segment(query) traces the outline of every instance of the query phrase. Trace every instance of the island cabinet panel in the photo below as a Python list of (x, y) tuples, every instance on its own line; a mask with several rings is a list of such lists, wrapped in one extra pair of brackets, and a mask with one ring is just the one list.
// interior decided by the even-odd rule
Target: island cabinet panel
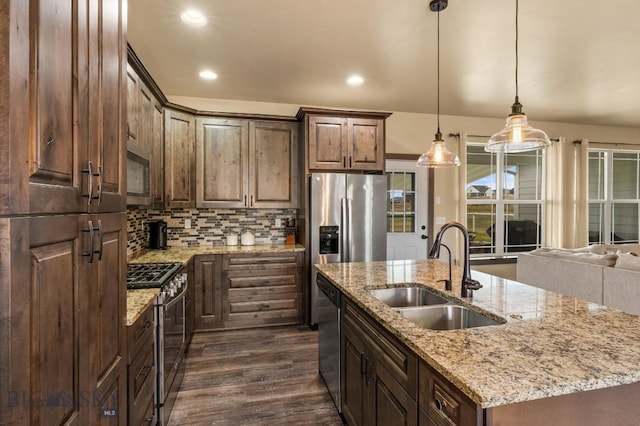
[(197, 255), (194, 260), (194, 308), (195, 326), (198, 330), (219, 328), (223, 328), (222, 315), (222, 255)]
[(344, 300), (341, 338), (342, 342), (343, 413), (349, 425), (418, 425), (417, 384), (417, 359), (407, 348), (379, 328), (356, 306)]
[(127, 328), (128, 340), (128, 408), (128, 425), (150, 425), (155, 424), (154, 420), (155, 378), (156, 366), (154, 348), (154, 307), (151, 303), (135, 322)]
[(483, 425), (483, 410), (479, 407), (465, 395), (437, 372), (427, 365), (424, 361), (420, 361), (419, 370), (419, 404), (420, 408), (433, 423), (438, 426), (461, 425)]
[(301, 323), (303, 314), (302, 301), (302, 265), (303, 255), (300, 251), (291, 253), (268, 253), (227, 255), (223, 256), (223, 319), (225, 327), (230, 328)]
[(239, 120), (216, 118), (198, 118), (196, 137), (196, 207), (227, 208), (297, 208), (298, 179), (297, 160), (297, 126), (291, 122)]
[(195, 140), (194, 135), (195, 121), (193, 116), (165, 108), (165, 203), (168, 208), (192, 208), (196, 206), (195, 199)]
[(6, 161), (0, 174), (0, 214), (47, 214), (120, 211), (124, 209), (125, 195), (123, 162), (125, 158), (123, 113), (125, 109), (124, 39), (121, 1), (97, 2), (53, 0), (8, 1), (0, 30), (8, 48), (0, 56), (3, 97), (10, 100), (0, 113), (0, 151), (6, 153)]
[(363, 112), (301, 108), (297, 117), (303, 121), (307, 163), (306, 172), (320, 171), (349, 172), (384, 172), (385, 168), (384, 160), (385, 148), (385, 119), (391, 114), (374, 112)]

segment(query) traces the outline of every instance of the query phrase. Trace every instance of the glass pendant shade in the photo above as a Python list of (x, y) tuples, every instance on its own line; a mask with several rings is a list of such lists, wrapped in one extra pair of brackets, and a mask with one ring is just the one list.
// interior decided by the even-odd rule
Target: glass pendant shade
[(458, 156), (447, 149), (444, 141), (442, 140), (442, 136), (438, 133), (429, 150), (421, 155), (417, 162), (417, 166), (436, 168), (458, 166), (461, 164)]
[(552, 143), (544, 131), (534, 128), (527, 123), (527, 118), (525, 114), (521, 113), (519, 114), (512, 114), (507, 117), (505, 128), (492, 136), (485, 146), (485, 151), (490, 152), (522, 152), (544, 148)]

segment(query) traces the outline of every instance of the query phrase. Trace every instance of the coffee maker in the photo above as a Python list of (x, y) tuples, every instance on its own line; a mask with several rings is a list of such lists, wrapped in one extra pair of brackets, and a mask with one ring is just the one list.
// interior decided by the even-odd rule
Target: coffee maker
[(167, 249), (167, 222), (160, 220), (158, 221), (153, 221), (149, 222), (149, 249)]

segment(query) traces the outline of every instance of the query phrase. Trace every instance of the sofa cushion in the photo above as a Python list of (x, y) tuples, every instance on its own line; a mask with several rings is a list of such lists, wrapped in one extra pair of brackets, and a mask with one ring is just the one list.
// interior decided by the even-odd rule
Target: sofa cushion
[(615, 266), (617, 268), (638, 271), (640, 271), (640, 257), (631, 252), (625, 253), (620, 252), (616, 261)]
[(532, 254), (543, 256), (563, 259), (602, 266), (614, 266), (618, 257), (616, 253), (606, 254), (599, 254), (588, 251), (584, 251), (573, 249), (540, 248), (529, 252)]

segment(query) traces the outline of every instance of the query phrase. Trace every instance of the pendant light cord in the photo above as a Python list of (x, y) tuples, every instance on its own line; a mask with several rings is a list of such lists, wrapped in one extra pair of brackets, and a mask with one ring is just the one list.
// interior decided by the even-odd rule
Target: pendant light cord
[(440, 10), (438, 10), (437, 15), (437, 135), (441, 135), (440, 126), (440, 116), (439, 112), (440, 106)]
[(518, 54), (518, 39), (519, 35), (518, 22), (518, 17), (519, 11), (518, 13), (519, 5), (519, 0), (516, 0), (516, 11), (515, 26), (516, 30), (515, 47), (516, 60), (515, 67), (515, 74), (516, 102), (518, 102), (518, 67), (519, 63)]

